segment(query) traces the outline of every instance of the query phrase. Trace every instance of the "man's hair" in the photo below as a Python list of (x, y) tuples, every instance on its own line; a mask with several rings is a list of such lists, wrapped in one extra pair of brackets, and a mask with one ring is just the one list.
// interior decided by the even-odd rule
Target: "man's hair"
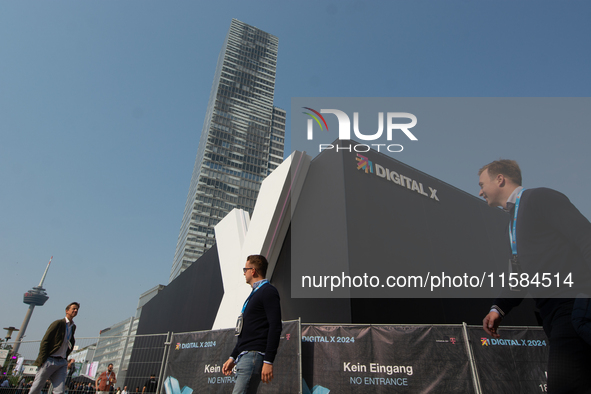
[(108, 366), (112, 366), (113, 364), (114, 363), (109, 363)]
[(79, 309), (80, 308), (80, 304), (77, 302), (71, 302), (71, 303), (67, 305), (66, 310), (67, 311), (72, 305), (76, 305)]
[(262, 277), (262, 278), (266, 278), (266, 274), (268, 266), (268, 262), (265, 256), (259, 255), (251, 255), (247, 257), (247, 262), (251, 263), (255, 269)]
[(522, 177), (520, 168), (518, 164), (515, 160), (501, 159), (492, 162), (484, 166), (479, 170), (478, 175), (480, 175), (486, 170), (488, 170), (488, 173), (491, 178), (501, 174), (508, 178), (512, 182), (520, 186), (522, 185)]

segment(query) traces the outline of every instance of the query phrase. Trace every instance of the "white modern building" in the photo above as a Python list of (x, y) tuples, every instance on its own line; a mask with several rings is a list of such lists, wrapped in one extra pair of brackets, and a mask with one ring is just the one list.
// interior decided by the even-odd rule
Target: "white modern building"
[(252, 214), (260, 186), (265, 177), (283, 161), (286, 111), (273, 106), (278, 47), (278, 38), (257, 28), (233, 19), (219, 56), (184, 212), (169, 281), (174, 279), (215, 243), (214, 226), (236, 207)]
[(89, 372), (89, 368), (92, 362), (96, 348), (96, 344), (92, 344), (79, 349), (78, 346), (76, 346), (68, 358), (73, 359), (78, 366), (79, 363), (78, 374), (88, 376)]
[[(138, 326), (140, 319), (142, 308), (145, 304), (166, 287), (163, 285), (158, 285), (141, 294), (139, 299), (135, 317), (131, 317), (123, 321), (113, 325), (100, 331), (98, 343), (93, 348), (93, 354), (86, 358), (96, 365), (94, 378), (107, 369), (107, 366), (112, 362), (117, 378), (117, 385), (122, 387), (126, 376)], [(83, 367), (82, 371), (86, 371)]]
[(127, 319), (101, 331), (92, 362), (98, 363), (95, 371), (97, 376), (90, 376), (95, 379), (101, 373), (106, 370), (108, 365), (112, 363), (118, 382), (123, 382), (125, 378), (131, 354), (139, 320), (133, 317)]

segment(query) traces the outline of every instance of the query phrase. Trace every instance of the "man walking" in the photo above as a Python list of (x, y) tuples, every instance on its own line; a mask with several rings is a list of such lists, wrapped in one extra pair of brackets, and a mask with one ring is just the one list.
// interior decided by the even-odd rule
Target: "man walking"
[(109, 394), (110, 390), (114, 385), (117, 381), (115, 373), (113, 370), (113, 365), (111, 362), (108, 366), (107, 371), (105, 371), (100, 375), (95, 384), (97, 393), (102, 394)]
[[(479, 172), (480, 197), (484, 197), (490, 207), (503, 207), (510, 215), (508, 244), (511, 248), (512, 257), (510, 263), (513, 271), (533, 279), (537, 273), (539, 279), (550, 277), (553, 282), (543, 281), (543, 286), (532, 285), (522, 290), (516, 299), (507, 288), (502, 296), (496, 299), (490, 311), (483, 320), (483, 329), (494, 338), (500, 338), (497, 329), (504, 316), (521, 302), (527, 289), (535, 299), (550, 346), (547, 374), (547, 393), (591, 393), (591, 338), (585, 339), (585, 321), (589, 322), (588, 296), (581, 294), (580, 298), (574, 299), (580, 293), (591, 294), (589, 287), (591, 280), (591, 224), (563, 194), (547, 188), (524, 189), (521, 185), (521, 170), (514, 160), (499, 160), (484, 166)], [(561, 279), (558, 283), (555, 274)]]
[(76, 329), (73, 319), (77, 314), (80, 306), (78, 302), (72, 302), (66, 308), (66, 315), (65, 319), (56, 320), (48, 328), (41, 342), (38, 357), (35, 362), (34, 365), (39, 367), (29, 394), (38, 394), (44, 386), (48, 379), (53, 383), (53, 394), (62, 394), (64, 391), (64, 387), (67, 374), (67, 368), (68, 364), (67, 357), (73, 349), (75, 342), (74, 334)]
[(256, 393), (261, 380), (265, 383), (270, 383), (273, 378), (273, 362), (277, 353), (282, 327), (281, 318), (280, 299), (277, 289), (265, 279), (268, 266), (266, 258), (261, 255), (250, 255), (247, 259), (243, 272), (247, 283), (251, 286), (253, 290), (245, 302), (237, 322), (236, 333), (238, 339), (235, 347), (230, 357), (223, 365), (223, 373), (228, 376), (236, 366), (236, 380), (233, 394), (249, 394)]

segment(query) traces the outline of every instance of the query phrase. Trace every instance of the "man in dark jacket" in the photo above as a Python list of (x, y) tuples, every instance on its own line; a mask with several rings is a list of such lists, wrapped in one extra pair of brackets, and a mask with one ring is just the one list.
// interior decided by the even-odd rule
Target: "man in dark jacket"
[(578, 323), (577, 315), (578, 305), (587, 305), (591, 279), (591, 224), (563, 194), (548, 188), (523, 189), (520, 168), (514, 160), (499, 160), (484, 166), (480, 171), (480, 194), (491, 207), (501, 207), (508, 212), (511, 219), (508, 231), (507, 244), (512, 249), (511, 268), (522, 278), (539, 278), (543, 285), (530, 285), (518, 292), (513, 292), (506, 288), (496, 300), (483, 321), (483, 329), (494, 338), (499, 338), (498, 328), (502, 319), (513, 307), (517, 306), (528, 292), (534, 297), (550, 344), (547, 374), (547, 393), (591, 393), (591, 345), (585, 332), (590, 310), (583, 311), (583, 324)]
[[(158, 379), (155, 376), (155, 374), (151, 374), (149, 379), (146, 381), (144, 386), (142, 390), (142, 394), (155, 394), (157, 390), (158, 383)], [(136, 392), (138, 391), (136, 388)]]
[(73, 349), (75, 342), (74, 334), (76, 329), (73, 319), (77, 314), (80, 306), (78, 302), (72, 302), (66, 308), (66, 318), (54, 321), (47, 330), (41, 342), (38, 357), (34, 364), (39, 367), (29, 394), (38, 394), (47, 380), (51, 380), (54, 394), (63, 394), (68, 364), (67, 357)]
[(236, 365), (236, 380), (233, 394), (256, 394), (260, 381), (270, 383), (273, 378), (273, 362), (277, 353), (282, 329), (280, 302), (278, 290), (265, 279), (268, 266), (266, 258), (261, 255), (250, 255), (247, 259), (243, 272), (247, 283), (252, 287), (252, 292), (245, 302), (236, 329), (237, 343), (230, 357), (224, 364), (223, 373), (229, 376)]

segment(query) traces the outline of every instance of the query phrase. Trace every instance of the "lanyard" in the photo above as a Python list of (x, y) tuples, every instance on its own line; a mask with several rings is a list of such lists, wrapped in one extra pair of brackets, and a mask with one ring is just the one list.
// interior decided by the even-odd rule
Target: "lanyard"
[(514, 218), (512, 227), (510, 223), (509, 227), (509, 231), (510, 241), (512, 253), (514, 256), (517, 255), (516, 238), (516, 225), (518, 212), (521, 196), (523, 192), (526, 189), (522, 189), (518, 194), (515, 205), (514, 212)]
[(71, 325), (73, 325), (73, 322), (68, 323), (67, 321), (66, 324), (66, 335), (65, 340), (68, 344), (71, 338), (71, 332), (72, 330)]
[(252, 291), (247, 299), (244, 304), (241, 313), (243, 314), (250, 299), (255, 292), (265, 284), (268, 283), (268, 280), (264, 280)]

